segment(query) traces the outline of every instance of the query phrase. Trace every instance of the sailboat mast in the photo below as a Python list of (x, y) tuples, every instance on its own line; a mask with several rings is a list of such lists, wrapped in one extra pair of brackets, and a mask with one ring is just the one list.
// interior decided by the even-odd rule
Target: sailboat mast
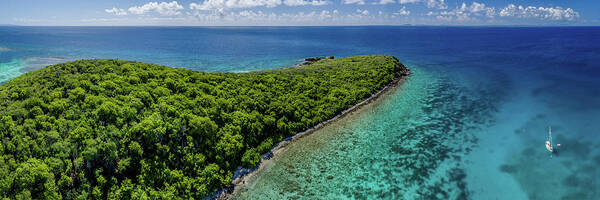
[(552, 146), (552, 139), (551, 130), (551, 126), (549, 126), (549, 133), (550, 143)]

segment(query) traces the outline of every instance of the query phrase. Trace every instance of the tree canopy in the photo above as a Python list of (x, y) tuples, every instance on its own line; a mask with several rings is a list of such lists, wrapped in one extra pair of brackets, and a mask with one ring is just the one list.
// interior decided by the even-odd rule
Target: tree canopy
[(379, 90), (406, 69), (395, 57), (382, 55), (372, 55), (323, 60), (304, 66), (246, 73), (208, 73), (144, 63), (118, 60), (82, 60), (54, 65), (24, 74), (0, 86), (0, 197), (14, 199), (199, 199), (231, 184), (233, 173), (237, 166), (254, 167), (260, 160), (260, 154), (267, 152), (276, 142), (333, 117)]

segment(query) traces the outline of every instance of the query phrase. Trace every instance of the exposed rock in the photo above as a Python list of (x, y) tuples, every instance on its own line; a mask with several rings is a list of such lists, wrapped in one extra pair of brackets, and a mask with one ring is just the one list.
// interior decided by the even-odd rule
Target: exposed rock
[(327, 57), (315, 57), (305, 58), (300, 64), (294, 65), (297, 66), (302, 66), (309, 65), (320, 60), (327, 59), (334, 59), (334, 56), (331, 56)]
[(324, 57), (310, 57), (312, 58), (308, 58), (304, 59), (304, 61), (311, 62), (315, 62), (326, 58)]
[(271, 159), (273, 156), (273, 155), (272, 151), (270, 151), (262, 155), (261, 156), (262, 159), (267, 160)]

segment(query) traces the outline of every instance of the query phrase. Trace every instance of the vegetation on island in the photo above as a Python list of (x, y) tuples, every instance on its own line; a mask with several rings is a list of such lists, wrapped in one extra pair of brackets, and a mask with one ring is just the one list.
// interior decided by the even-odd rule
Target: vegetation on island
[(374, 55), (320, 60), (305, 66), (247, 73), (207, 73), (138, 62), (115, 60), (83, 60), (54, 65), (24, 74), (0, 86), (0, 197), (14, 199), (200, 199), (231, 184), (233, 172), (238, 166), (253, 167), (260, 161), (260, 154), (267, 152), (276, 142), (333, 117), (381, 89), (406, 69), (395, 57), (382, 55)]

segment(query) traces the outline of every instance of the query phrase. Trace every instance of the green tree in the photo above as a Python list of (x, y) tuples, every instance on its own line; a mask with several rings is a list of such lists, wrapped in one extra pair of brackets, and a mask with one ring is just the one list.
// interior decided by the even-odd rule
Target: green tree
[(14, 191), (23, 191), (15, 195), (24, 198), (28, 196), (34, 199), (61, 199), (58, 193), (55, 185), (54, 174), (51, 173), (49, 167), (43, 162), (37, 159), (32, 158), (21, 164), (14, 172), (14, 180), (12, 188), (14, 188)]

